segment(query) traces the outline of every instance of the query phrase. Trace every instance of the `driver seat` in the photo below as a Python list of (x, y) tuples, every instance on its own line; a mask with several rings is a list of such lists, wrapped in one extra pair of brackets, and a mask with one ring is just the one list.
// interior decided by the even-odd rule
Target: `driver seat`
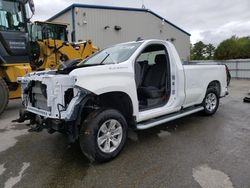
[(149, 66), (143, 78), (141, 85), (138, 89), (138, 96), (140, 96), (139, 98), (143, 100), (147, 99), (151, 99), (160, 98), (164, 95), (166, 88), (166, 76), (167, 68), (166, 55), (164, 54), (157, 54), (155, 58), (155, 64), (151, 66)]

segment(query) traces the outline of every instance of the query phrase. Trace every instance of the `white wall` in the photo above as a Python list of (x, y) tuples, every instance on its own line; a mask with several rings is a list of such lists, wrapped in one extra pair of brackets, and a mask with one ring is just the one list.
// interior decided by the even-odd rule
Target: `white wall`
[[(181, 58), (181, 59), (186, 60), (189, 58), (190, 54), (190, 36), (189, 36), (176, 28), (165, 22), (164, 22), (157, 17), (147, 12), (132, 11), (116, 10), (102, 9), (84, 8), (75, 8), (74, 10), (75, 14), (76, 40), (84, 40), (91, 39), (95, 45), (102, 49), (113, 44), (135, 40), (139, 37), (146, 39), (160, 39), (164, 40), (172, 38), (176, 39), (174, 43)], [(67, 22), (72, 25), (72, 18), (71, 11), (68, 11), (67, 13), (53, 20), (54, 21)], [(114, 28), (115, 24), (123, 28), (119, 31), (115, 31)], [(109, 29), (104, 29), (105, 26), (109, 26)], [(69, 33), (71, 33), (72, 27)]]

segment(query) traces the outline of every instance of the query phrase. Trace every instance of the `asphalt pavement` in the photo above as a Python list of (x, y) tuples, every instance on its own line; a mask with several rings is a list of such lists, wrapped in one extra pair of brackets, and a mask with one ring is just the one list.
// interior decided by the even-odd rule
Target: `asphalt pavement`
[(102, 164), (95, 163), (91, 163), (82, 154), (77, 146), (69, 146), (65, 137), (58, 133), (48, 134), (46, 130), (40, 133), (28, 132), (28, 127), (25, 123), (19, 124), (10, 121), (18, 117), (18, 109), (21, 107), (20, 100), (15, 100), (11, 101), (6, 112), (0, 118), (0, 187), (4, 187), (8, 188), (13, 187), (38, 188), (43, 187), (92, 187), (106, 187), (110, 188), (115, 187), (141, 187), (194, 188), (250, 188), (250, 103), (242, 103), (243, 99), (247, 94), (250, 88), (250, 80), (233, 80), (229, 88), (230, 95), (221, 99), (221, 104), (216, 114), (210, 117), (206, 117), (199, 114), (195, 114), (145, 131), (129, 131), (129, 138), (123, 151), (117, 158), (110, 162)]

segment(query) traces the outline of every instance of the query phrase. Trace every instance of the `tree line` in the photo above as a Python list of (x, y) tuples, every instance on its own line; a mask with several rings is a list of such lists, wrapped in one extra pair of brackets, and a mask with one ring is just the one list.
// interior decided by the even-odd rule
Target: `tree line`
[(205, 44), (201, 41), (198, 42), (192, 45), (191, 43), (191, 60), (217, 60), (238, 59), (243, 59), (250, 58), (250, 36), (246, 37), (240, 37), (232, 36), (232, 37), (221, 42), (217, 47), (218, 48), (215, 47), (211, 44)]

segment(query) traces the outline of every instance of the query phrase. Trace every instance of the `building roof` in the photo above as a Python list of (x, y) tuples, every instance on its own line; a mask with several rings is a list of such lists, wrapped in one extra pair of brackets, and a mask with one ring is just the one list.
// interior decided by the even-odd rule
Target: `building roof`
[(181, 31), (189, 36), (191, 36), (191, 34), (190, 34), (184, 30), (167, 20), (159, 15), (148, 9), (138, 8), (121, 7), (109, 6), (96, 5), (78, 4), (73, 4), (71, 5), (55, 15), (48, 19), (47, 21), (53, 21), (51, 20), (55, 19), (65, 13), (74, 8), (86, 8), (99, 9), (116, 10), (131, 11), (146, 12), (151, 14), (162, 20), (172, 26)]

